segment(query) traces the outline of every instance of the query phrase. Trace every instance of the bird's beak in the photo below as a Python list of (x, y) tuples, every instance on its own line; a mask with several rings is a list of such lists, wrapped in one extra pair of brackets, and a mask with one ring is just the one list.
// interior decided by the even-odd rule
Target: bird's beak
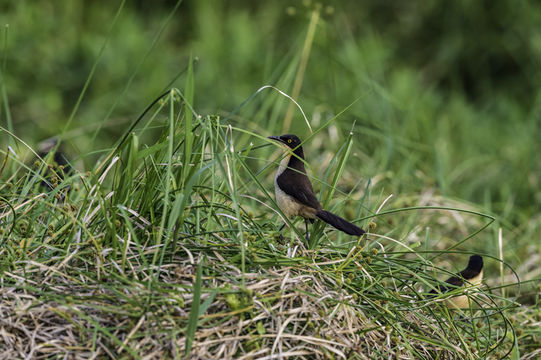
[(285, 150), (286, 152), (291, 150), (289, 146), (287, 145), (285, 141), (278, 136), (269, 136), (268, 138), (272, 140), (274, 140), (278, 142), (279, 147)]
[(278, 141), (281, 145), (285, 145), (285, 142), (278, 136), (269, 136), (268, 138), (272, 140)]
[(270, 136), (267, 138), (274, 140), (281, 142), (282, 142), (282, 141), (279, 136)]

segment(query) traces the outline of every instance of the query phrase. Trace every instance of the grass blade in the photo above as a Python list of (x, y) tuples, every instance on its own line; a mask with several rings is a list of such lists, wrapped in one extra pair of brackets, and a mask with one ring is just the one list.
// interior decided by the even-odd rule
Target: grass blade
[(204, 261), (202, 257), (197, 268), (195, 282), (193, 286), (193, 293), (192, 304), (190, 310), (187, 328), (186, 332), (185, 353), (186, 357), (190, 353), (198, 323), (201, 294), (202, 280), (202, 267)]

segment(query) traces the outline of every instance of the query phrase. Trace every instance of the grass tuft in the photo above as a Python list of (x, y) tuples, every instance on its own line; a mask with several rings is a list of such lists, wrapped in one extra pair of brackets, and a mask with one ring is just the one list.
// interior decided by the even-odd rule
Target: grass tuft
[[(0, 217), (3, 227), (0, 257), (2, 348), (5, 358), (26, 354), (38, 357), (56, 355), (116, 356), (125, 352), (136, 358), (153, 357), (253, 358), (294, 357), (363, 359), (393, 356), (404, 358), (503, 358), (514, 352), (521, 336), (536, 336), (534, 313), (517, 306), (519, 280), (488, 278), (484, 286), (471, 290), (472, 308), (461, 311), (446, 309), (444, 302), (460, 290), (435, 297), (429, 294), (437, 282), (462, 268), (470, 252), (452, 250), (478, 237), (494, 219), (463, 203), (433, 196), (394, 200), (367, 194), (372, 189), (357, 182), (348, 192), (340, 192), (340, 182), (351, 178), (346, 164), (354, 139), (350, 135), (327, 163), (327, 173), (339, 174), (321, 185), (328, 197), (322, 201), (338, 213), (349, 207), (369, 224), (369, 234), (355, 240), (319, 224), (308, 245), (294, 225), (286, 241), (279, 240), (280, 213), (270, 193), (275, 162), (264, 156), (274, 150), (261, 136), (229, 126), (217, 115), (198, 115), (182, 93), (173, 89), (147, 113), (150, 119), (145, 125), (130, 127), (109, 156), (90, 173), (77, 173), (59, 180), (51, 192), (41, 186), (45, 174), (9, 152), (2, 152), (5, 161), (17, 164), (1, 175), (8, 180), (1, 187)], [(146, 145), (139, 140), (158, 128), (162, 131), (155, 143)], [(484, 255), (491, 267), (496, 267), (499, 259)], [(513, 270), (501, 260), (503, 274)], [(405, 201), (418, 205), (400, 208)]]

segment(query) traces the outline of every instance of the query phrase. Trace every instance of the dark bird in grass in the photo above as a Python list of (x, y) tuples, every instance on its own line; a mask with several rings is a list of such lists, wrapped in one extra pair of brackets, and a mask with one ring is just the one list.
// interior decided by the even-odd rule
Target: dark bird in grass
[(56, 186), (54, 185), (64, 180), (65, 175), (71, 172), (71, 169), (68, 158), (60, 147), (57, 146), (58, 140), (55, 138), (51, 138), (41, 142), (38, 146), (38, 154), (40, 158), (49, 162), (48, 168), (43, 177), (41, 184), (44, 187), (53, 190)]
[[(483, 278), (483, 258), (478, 255), (472, 255), (469, 260), (467, 267), (456, 275), (447, 279), (443, 285), (437, 285), (435, 290), (432, 290), (431, 293), (443, 293), (451, 291), (459, 287), (463, 287), (466, 288), (480, 285)], [(452, 297), (446, 300), (446, 305), (451, 308), (470, 308), (470, 302), (469, 297), (465, 294)]]
[[(287, 153), (280, 163), (274, 182), (275, 188), (276, 202), (284, 214), (289, 218), (300, 216), (304, 218), (306, 229), (306, 237), (308, 240), (308, 222), (312, 222), (317, 218), (350, 235), (360, 236), (364, 234), (364, 230), (342, 218), (332, 213), (322, 209), (322, 207), (317, 199), (305, 169), (303, 161), (304, 159), (304, 154), (300, 139), (294, 135), (284, 135), (280, 136), (271, 136), (268, 138), (277, 141)], [(285, 224), (279, 229), (282, 230)]]

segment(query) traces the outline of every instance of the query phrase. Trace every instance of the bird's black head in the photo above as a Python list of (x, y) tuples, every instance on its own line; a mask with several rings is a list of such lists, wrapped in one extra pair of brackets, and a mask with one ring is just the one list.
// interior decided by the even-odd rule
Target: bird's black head
[(479, 272), (482, 270), (483, 266), (483, 260), (481, 256), (477, 255), (472, 255), (469, 260), (467, 268), (473, 271)]
[(275, 136), (271, 136), (267, 138), (278, 141), (284, 144), (288, 147), (292, 149), (296, 148), (301, 144), (301, 140), (295, 135), (289, 134), (285, 134), (287, 135)]

